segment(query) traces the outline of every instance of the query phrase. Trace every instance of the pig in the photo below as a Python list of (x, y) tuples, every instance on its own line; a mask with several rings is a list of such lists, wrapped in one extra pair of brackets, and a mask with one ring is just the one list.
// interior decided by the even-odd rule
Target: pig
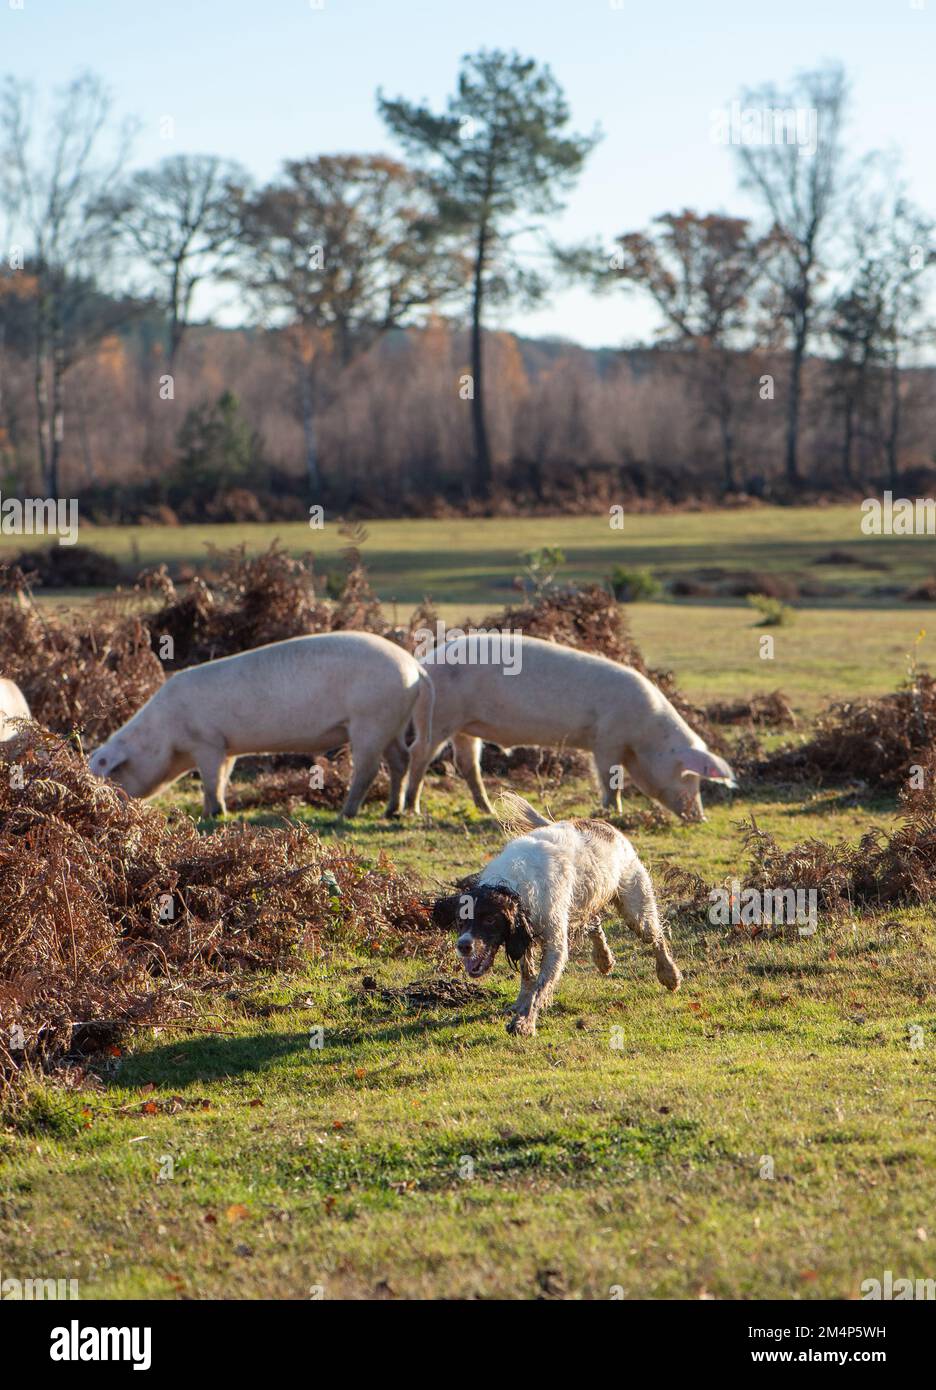
[(91, 771), (116, 783), (132, 796), (149, 798), (195, 767), (203, 781), (205, 817), (225, 813), (225, 790), (237, 755), (324, 752), (350, 741), (354, 772), (342, 813), (348, 819), (357, 813), (384, 757), (390, 770), (389, 817), (401, 814), (409, 757), (404, 734), (411, 720), (421, 763), (431, 727), (433, 691), (430, 679), (412, 656), (383, 637), (360, 632), (338, 632), (284, 640), (178, 672), (121, 728), (90, 756)]
[(31, 711), (18, 685), (10, 679), (0, 677), (0, 742), (4, 742), (15, 736), (18, 727), (12, 721), (19, 719), (31, 719)]
[(422, 661), (432, 677), (435, 695), (431, 736), (426, 747), (411, 757), (406, 807), (418, 814), (423, 779), (428, 764), (451, 739), (457, 768), (467, 783), (477, 808), (494, 814), (480, 774), (482, 739), (508, 749), (514, 746), (546, 746), (582, 749), (593, 754), (604, 806), (620, 813), (622, 768), (644, 794), (687, 821), (705, 820), (699, 788), (703, 778), (734, 788), (736, 784), (730, 765), (707, 748), (657, 687), (635, 670), (598, 655), (518, 634), (468, 633), (430, 651)]

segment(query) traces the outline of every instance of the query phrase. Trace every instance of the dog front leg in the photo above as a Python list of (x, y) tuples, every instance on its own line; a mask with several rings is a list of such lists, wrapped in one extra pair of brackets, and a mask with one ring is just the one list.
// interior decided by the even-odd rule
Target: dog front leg
[(516, 1015), (507, 1026), (507, 1031), (525, 1036), (535, 1036), (537, 1018), (541, 1009), (547, 1007), (551, 1001), (568, 960), (567, 932), (563, 931), (560, 944), (547, 946), (543, 954), (540, 971), (532, 989), (527, 993), (522, 986)]
[(521, 960), (520, 965), (521, 984), (517, 999), (507, 1010), (514, 1016), (528, 1012), (536, 986), (537, 974), (531, 958), (531, 953), (527, 953)]

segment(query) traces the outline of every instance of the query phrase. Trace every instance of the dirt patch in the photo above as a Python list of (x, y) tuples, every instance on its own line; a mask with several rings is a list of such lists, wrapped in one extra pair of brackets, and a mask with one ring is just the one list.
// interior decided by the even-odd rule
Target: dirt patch
[(796, 719), (788, 698), (783, 692), (777, 690), (767, 694), (756, 694), (738, 701), (713, 702), (705, 706), (705, 715), (713, 723), (723, 725), (739, 725), (751, 728), (792, 728), (796, 726)]
[(362, 992), (377, 995), (384, 1003), (401, 1005), (408, 1009), (443, 1007), (453, 1008), (460, 1007), (486, 997), (488, 992), (481, 986), (470, 981), (452, 977), (438, 976), (412, 982), (403, 987), (368, 989), (366, 979), (362, 984)]
[(860, 567), (866, 570), (882, 572), (889, 571), (892, 567), (885, 562), (858, 556), (851, 552), (838, 549), (833, 549), (813, 559), (812, 564), (842, 567), (851, 566)]
[(903, 602), (936, 602), (936, 576), (932, 576), (925, 579), (918, 584), (909, 588), (900, 595)]

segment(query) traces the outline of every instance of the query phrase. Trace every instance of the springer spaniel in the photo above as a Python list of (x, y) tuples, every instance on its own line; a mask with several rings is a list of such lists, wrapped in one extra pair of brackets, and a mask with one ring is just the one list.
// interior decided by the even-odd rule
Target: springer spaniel
[[(605, 908), (613, 908), (655, 953), (657, 978), (670, 991), (680, 988), (681, 974), (670, 953), (660, 922), (650, 877), (629, 841), (611, 825), (599, 820), (577, 819), (555, 822), (542, 817), (523, 799), (509, 792), (502, 797), (508, 808), (501, 821), (505, 831), (524, 830), (478, 873), (459, 881), (460, 892), (437, 900), (433, 920), (442, 928), (460, 928), (456, 945), (467, 974), (475, 980), (489, 972), (500, 946), (520, 969), (521, 987), (507, 1032), (534, 1036), (539, 1011), (551, 1002), (572, 948), (589, 936), (592, 958), (601, 974), (610, 974), (615, 962), (598, 919)], [(533, 959), (537, 947), (541, 953), (538, 974)]]

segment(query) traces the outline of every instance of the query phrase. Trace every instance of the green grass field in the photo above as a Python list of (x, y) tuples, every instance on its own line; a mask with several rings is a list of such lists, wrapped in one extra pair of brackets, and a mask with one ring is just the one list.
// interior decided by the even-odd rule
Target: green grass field
[[(930, 911), (906, 910), (821, 922), (814, 937), (768, 940), (700, 922), (673, 931), (686, 984), (675, 997), (658, 988), (651, 958), (618, 926), (608, 932), (619, 963), (609, 979), (576, 961), (533, 1041), (507, 1036), (502, 1012), (517, 984), (503, 959), (468, 1004), (410, 1007), (398, 991), (408, 982), (458, 971), (450, 945), (411, 961), (364, 955), (328, 944), (295, 975), (240, 979), (204, 997), (188, 1027), (141, 1035), (77, 1089), (37, 1083), (25, 1108), (0, 1131), (0, 1269), (77, 1279), (82, 1297), (539, 1297), (784, 1298), (855, 1298), (868, 1277), (935, 1277), (936, 936)], [(848, 534), (845, 509), (634, 518), (632, 536), (608, 532), (602, 520), (371, 524), (365, 554), (382, 598), (408, 603), (431, 592), (450, 618), (503, 605), (519, 550), (559, 543), (575, 577), (600, 576), (619, 560), (674, 572), (711, 563), (791, 572), (831, 547), (872, 545)], [(892, 690), (904, 675), (910, 649), (925, 663), (932, 643), (925, 615), (903, 604), (867, 600), (811, 607), (774, 633), (775, 659), (760, 659), (755, 614), (743, 605), (646, 603), (632, 609), (632, 627), (650, 664), (674, 668), (682, 688), (700, 700), (784, 688), (806, 725), (826, 698)], [(871, 825), (894, 826), (895, 803), (860, 791), (742, 787), (734, 799), (712, 802), (704, 826), (665, 825), (631, 836), (652, 873), (674, 862), (720, 883), (745, 865), (737, 822), (749, 814), (781, 841), (855, 839)], [(383, 851), (422, 890), (479, 866), (502, 840), (455, 782), (431, 787), (423, 822), (384, 824), (375, 804), (350, 828), (315, 810), (301, 813), (322, 835), (348, 835), (369, 860)], [(891, 569), (871, 580), (901, 583), (930, 572), (928, 545), (900, 540), (872, 544)], [(194, 555), (208, 532), (138, 531), (141, 562)], [(592, 787), (578, 780), (524, 791), (558, 815), (594, 810)], [(198, 783), (186, 779), (163, 804), (198, 815)], [(249, 534), (256, 549), (276, 530), (297, 550), (302, 539), (289, 527)]]
[[(376, 589), (389, 602), (412, 605), (428, 595), (441, 604), (502, 606), (512, 595), (512, 581), (522, 568), (520, 555), (544, 546), (558, 546), (567, 557), (560, 576), (588, 580), (604, 578), (615, 564), (650, 568), (664, 579), (689, 576), (706, 567), (802, 574), (844, 592), (822, 601), (840, 606), (893, 603), (909, 584), (936, 573), (936, 537), (863, 536), (858, 505), (817, 508), (765, 508), (625, 517), (623, 530), (612, 529), (608, 516), (476, 520), (438, 519), (367, 521), (363, 553)], [(261, 551), (276, 537), (294, 554), (313, 553), (323, 572), (334, 566), (347, 542), (333, 519), (320, 530), (294, 523), (207, 526), (106, 528), (81, 523), (79, 542), (114, 556), (131, 574), (144, 565), (205, 563), (210, 545), (222, 550), (243, 543), (251, 554)], [(0, 536), (0, 557), (43, 543), (45, 538)], [(832, 550), (846, 550), (863, 564), (815, 565), (816, 559)]]

